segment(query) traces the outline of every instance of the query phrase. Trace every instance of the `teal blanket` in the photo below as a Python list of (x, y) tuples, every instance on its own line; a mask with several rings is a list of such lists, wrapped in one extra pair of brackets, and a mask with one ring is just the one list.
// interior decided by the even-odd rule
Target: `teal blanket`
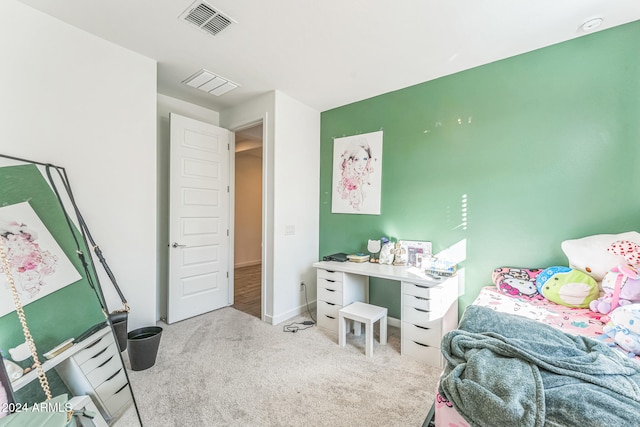
[(626, 358), (603, 343), (589, 338), (570, 335), (545, 324), (512, 314), (502, 313), (481, 306), (469, 306), (463, 315), (458, 329), (447, 333), (441, 342), (446, 364), (440, 383), (440, 392), (472, 426), (495, 427), (561, 426), (565, 427), (640, 426), (640, 364)]

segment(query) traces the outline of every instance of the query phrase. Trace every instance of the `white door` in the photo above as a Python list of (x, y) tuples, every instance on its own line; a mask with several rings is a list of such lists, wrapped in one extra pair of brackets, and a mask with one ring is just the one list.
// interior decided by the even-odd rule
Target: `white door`
[(172, 323), (232, 304), (230, 296), (229, 267), (229, 150), (230, 132), (222, 128), (170, 113), (170, 147), (169, 272), (167, 322)]

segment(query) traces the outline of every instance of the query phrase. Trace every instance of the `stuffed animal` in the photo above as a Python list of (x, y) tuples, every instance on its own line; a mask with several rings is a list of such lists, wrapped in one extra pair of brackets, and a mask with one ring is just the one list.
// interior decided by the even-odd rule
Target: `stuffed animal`
[(604, 295), (595, 300), (590, 303), (589, 308), (596, 313), (608, 314), (620, 306), (635, 303), (640, 303), (640, 275), (636, 269), (630, 265), (620, 265), (612, 269), (603, 279), (602, 284)]
[(603, 331), (606, 335), (612, 338), (617, 345), (627, 352), (629, 357), (636, 355), (640, 355), (640, 304), (630, 304), (616, 308), (610, 315), (611, 321), (604, 326)]
[(492, 282), (504, 293), (511, 296), (518, 296), (523, 295), (529, 297), (534, 297), (539, 294), (536, 284), (536, 278), (543, 269), (510, 268), (512, 267), (502, 267), (494, 269), (492, 276)]
[(391, 265), (394, 260), (394, 244), (387, 239), (382, 237), (382, 245), (379, 256), (379, 264), (386, 264)]
[(592, 277), (579, 270), (562, 266), (554, 266), (544, 269), (536, 278), (536, 285), (539, 293), (552, 302), (569, 307), (578, 308), (588, 308), (590, 303), (599, 297), (598, 283)]

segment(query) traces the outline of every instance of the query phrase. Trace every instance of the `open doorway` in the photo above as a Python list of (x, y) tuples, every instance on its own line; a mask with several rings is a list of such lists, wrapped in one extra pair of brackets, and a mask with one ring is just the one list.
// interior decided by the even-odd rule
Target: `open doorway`
[(247, 128), (235, 131), (235, 195), (234, 232), (234, 303), (233, 307), (261, 319), (262, 295), (262, 175), (263, 151), (263, 125), (261, 123)]

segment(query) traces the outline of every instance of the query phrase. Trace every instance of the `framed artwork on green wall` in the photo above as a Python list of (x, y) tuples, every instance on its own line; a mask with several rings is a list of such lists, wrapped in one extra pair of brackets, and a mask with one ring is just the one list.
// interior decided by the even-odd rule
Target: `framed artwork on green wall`
[(363, 214), (379, 215), (381, 199), (382, 153), (383, 131), (369, 133), (334, 139), (333, 179), (332, 192), (332, 213)]

